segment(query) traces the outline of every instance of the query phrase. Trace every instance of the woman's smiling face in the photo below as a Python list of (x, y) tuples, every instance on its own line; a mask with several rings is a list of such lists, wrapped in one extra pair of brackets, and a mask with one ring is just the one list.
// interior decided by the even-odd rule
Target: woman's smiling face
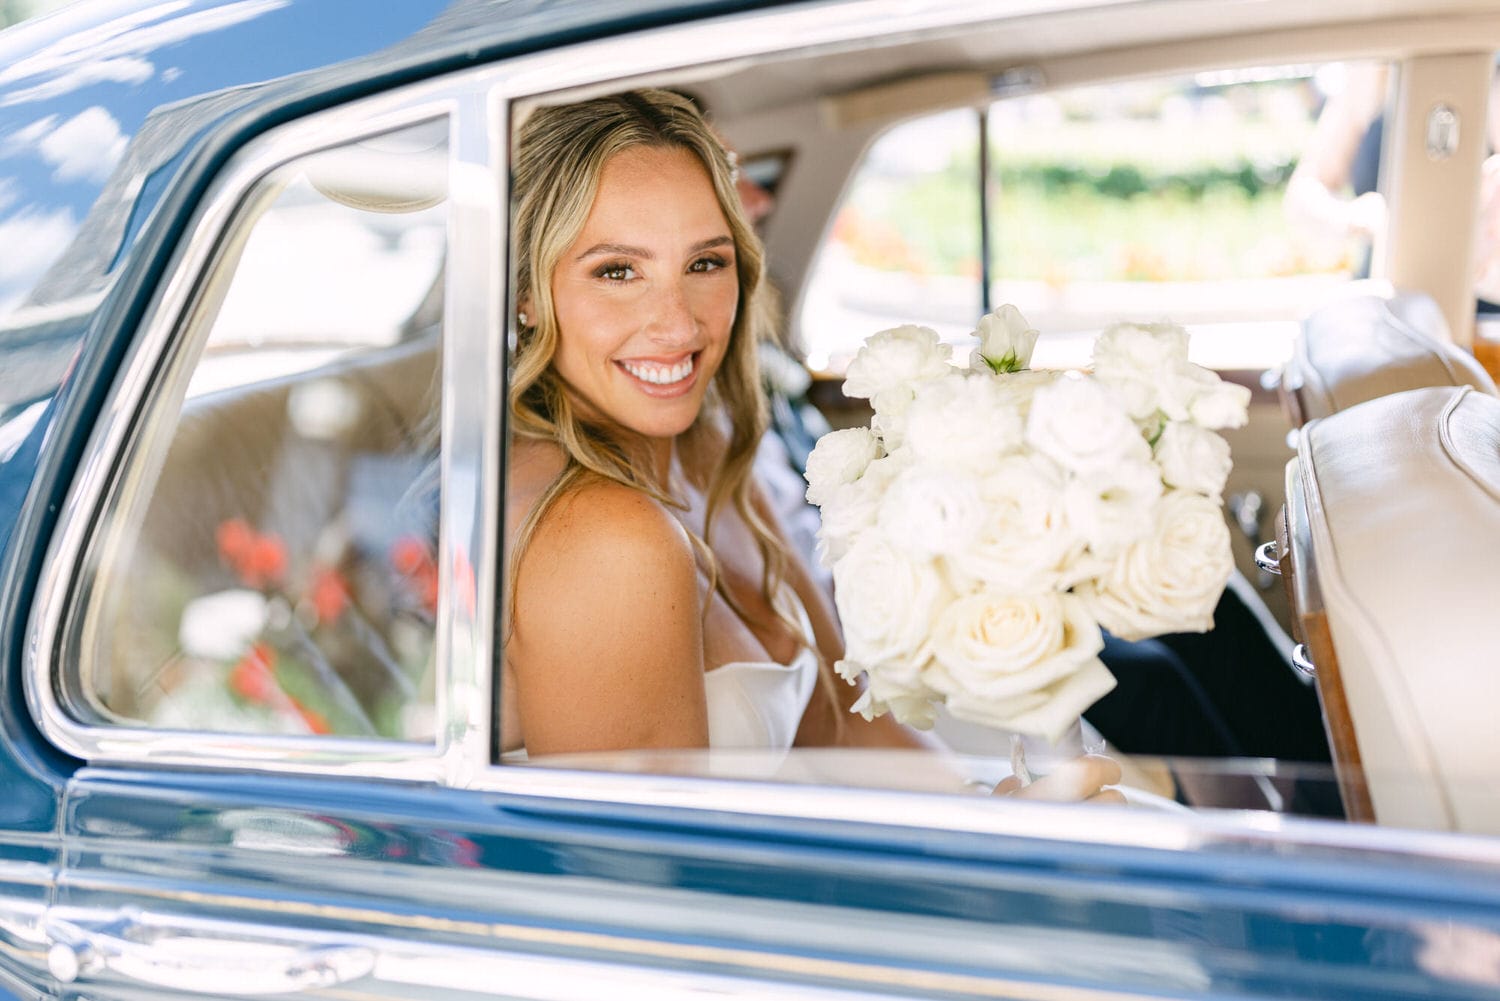
[(709, 385), (727, 349), (739, 299), (734, 241), (706, 169), (692, 152), (679, 148), (634, 147), (612, 157), (603, 167), (595, 200), (579, 235), (558, 262), (550, 279), (559, 336), (553, 365), (572, 390), (601, 415), (650, 438), (668, 438), (686, 431), (696, 418)]

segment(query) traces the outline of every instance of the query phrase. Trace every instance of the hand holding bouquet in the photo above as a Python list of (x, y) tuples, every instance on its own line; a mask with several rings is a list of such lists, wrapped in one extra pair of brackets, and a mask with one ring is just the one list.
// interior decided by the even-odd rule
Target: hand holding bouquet
[(1004, 306), (979, 322), (978, 347), (965, 370), (950, 363), (950, 349), (927, 327), (905, 326), (872, 335), (849, 366), (844, 389), (848, 396), (869, 399), (875, 412), (870, 426), (833, 432), (821, 439), (807, 462), (808, 500), (822, 510), (818, 558), (831, 567), (848, 649), (838, 673), (852, 682), (864, 673), (868, 686), (855, 708), (868, 718), (891, 711), (903, 722), (929, 727), (939, 702), (960, 718), (1052, 739), (1115, 684), (1099, 659), (1103, 628), (1124, 639), (1211, 628), (1212, 611), (1234, 565), (1220, 498), (1230, 469), (1229, 447), (1216, 430), (1245, 424), (1249, 392), (1187, 361), (1187, 333), (1173, 324), (1115, 325), (1096, 342), (1091, 373), (1028, 370), (1037, 335), (1013, 306)]

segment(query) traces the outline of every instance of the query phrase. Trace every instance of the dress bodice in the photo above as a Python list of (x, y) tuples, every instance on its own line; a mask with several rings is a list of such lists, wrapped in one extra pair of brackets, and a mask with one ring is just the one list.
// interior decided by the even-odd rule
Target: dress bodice
[(801, 648), (788, 665), (767, 661), (733, 662), (722, 665), (705, 673), (710, 747), (714, 749), (787, 749), (791, 747), (818, 676), (818, 657), (812, 646), (812, 630), (806, 611), (793, 592), (786, 590), (808, 645)]
[[(783, 592), (806, 643), (788, 665), (769, 661), (728, 662), (704, 673), (708, 716), (709, 748), (748, 750), (790, 750), (818, 676), (819, 662), (813, 646), (813, 632), (807, 611), (789, 586)], [(526, 749), (520, 748), (502, 753), (502, 762), (519, 763), (527, 760)]]

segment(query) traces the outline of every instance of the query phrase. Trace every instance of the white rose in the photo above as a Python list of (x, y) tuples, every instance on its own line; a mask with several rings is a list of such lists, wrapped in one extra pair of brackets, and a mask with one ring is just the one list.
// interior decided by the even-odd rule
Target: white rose
[(915, 557), (924, 559), (957, 552), (969, 546), (978, 535), (986, 517), (978, 481), (966, 472), (923, 464), (903, 470), (885, 492), (879, 508), (878, 523), (880, 530), (891, 544)]
[(915, 658), (940, 605), (947, 597), (945, 586), (932, 562), (910, 559), (882, 540), (868, 534), (856, 539), (845, 555), (834, 564), (835, 601), (845, 633), (847, 653), (851, 660), (867, 665)]
[(1086, 471), (1107, 467), (1126, 459), (1149, 460), (1150, 448), (1117, 396), (1100, 383), (1086, 377), (1072, 377), (1057, 380), (1036, 390), (1026, 424), (1025, 439), (1036, 449), (1069, 470)]
[(992, 702), (967, 696), (950, 697), (946, 702), (953, 716), (1016, 733), (1039, 736), (1050, 743), (1056, 743), (1087, 709), (1115, 687), (1116, 680), (1102, 662), (1095, 657), (1048, 687), (1008, 700)]
[(869, 399), (876, 411), (896, 415), (902, 413), (912, 398), (914, 384), (945, 375), (953, 368), (948, 361), (952, 348), (941, 342), (938, 333), (926, 327), (906, 325), (877, 333), (868, 338), (848, 367), (844, 387), (845, 396)]
[(1014, 305), (1006, 304), (981, 319), (975, 332), (981, 344), (971, 358), (971, 365), (975, 371), (1002, 373), (1012, 373), (1028, 367), (1038, 336), (1038, 331), (1030, 328), (1024, 317)]
[(1203, 428), (1214, 429), (1244, 427), (1247, 423), (1251, 392), (1249, 388), (1223, 380), (1213, 371), (1193, 366), (1201, 374), (1196, 380), (1196, 386), (1188, 404), (1188, 416), (1196, 424)]
[(1122, 639), (1135, 640), (1170, 632), (1206, 630), (1213, 626), (1212, 613), (1233, 569), (1229, 532), (1217, 503), (1195, 493), (1172, 489), (1158, 504), (1152, 533), (1124, 550), (1105, 573), (1091, 584), (1082, 585), (1078, 590), (1101, 625)]
[(879, 454), (878, 441), (868, 428), (859, 427), (833, 431), (821, 437), (808, 457), (805, 477), (809, 484), (806, 494), (808, 502), (822, 506), (837, 487), (852, 483), (860, 477)]
[(1001, 394), (1018, 412), (1024, 422), (1029, 415), (1032, 403), (1037, 391), (1058, 381), (1073, 376), (1057, 371), (1039, 371), (1027, 369), (989, 380)]
[(1217, 500), (1221, 495), (1232, 466), (1230, 447), (1221, 435), (1188, 422), (1173, 421), (1166, 425), (1156, 443), (1154, 457), (1161, 470), (1161, 476), (1166, 485), (1203, 494)]
[(1120, 323), (1108, 328), (1096, 339), (1093, 350), (1094, 371), (1137, 371), (1149, 373), (1172, 368), (1188, 360), (1188, 334), (1181, 326), (1169, 323), (1142, 324)]
[(930, 729), (936, 719), (936, 704), (940, 697), (922, 680), (920, 663), (914, 660), (890, 662), (870, 666), (843, 659), (834, 666), (838, 674), (854, 685), (862, 674), (866, 679), (865, 690), (850, 708), (868, 721), (889, 711), (899, 722), (922, 729)]
[(858, 534), (874, 529), (881, 503), (890, 483), (903, 466), (899, 460), (883, 457), (872, 462), (858, 480), (832, 488), (820, 508), (820, 526), (817, 533), (819, 561), (823, 566), (830, 567), (846, 553)]
[[(1047, 700), (1046, 690), (1095, 660), (1103, 645), (1102, 634), (1082, 601), (1074, 595), (1051, 591), (1023, 595), (995, 587), (953, 601), (938, 617), (931, 634), (933, 661), (926, 673), (929, 685), (944, 695), (953, 714), (991, 724), (1039, 709)], [(1073, 718), (1086, 706), (1070, 707)]]
[(917, 386), (914, 398), (904, 417), (904, 444), (923, 462), (977, 470), (993, 464), (1005, 454), (1020, 446), (1022, 439), (1022, 422), (1015, 400), (1000, 387), (1001, 380), (956, 374)]
[(1180, 394), (1174, 392), (1178, 374), (1188, 365), (1188, 335), (1180, 326), (1164, 324), (1117, 324), (1105, 330), (1095, 342), (1093, 353), (1093, 370), (1095, 377), (1115, 390), (1123, 401), (1131, 417), (1138, 421), (1148, 421), (1160, 410), (1167, 411), (1171, 419), (1186, 419), (1185, 400), (1178, 402)]
[(1051, 589), (1061, 584), (1063, 571), (1085, 544), (1068, 523), (1063, 505), (1064, 475), (1054, 462), (1036, 453), (1004, 457), (980, 483), (980, 496), (987, 513), (978, 535), (970, 546), (952, 554), (946, 560), (951, 577), (962, 591), (987, 584), (1023, 591)]
[(1098, 555), (1110, 555), (1151, 532), (1154, 522), (1153, 513), (1162, 493), (1161, 472), (1150, 461), (1126, 460), (1110, 466), (1075, 475), (1066, 484), (1063, 491), (1063, 505), (1071, 528), (1086, 540), (1091, 551)]

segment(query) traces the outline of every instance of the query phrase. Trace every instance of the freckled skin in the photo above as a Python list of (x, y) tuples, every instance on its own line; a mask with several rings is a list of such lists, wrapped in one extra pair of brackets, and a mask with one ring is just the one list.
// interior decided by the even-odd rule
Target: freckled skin
[[(587, 403), (622, 425), (653, 439), (668, 439), (687, 430), (697, 416), (710, 383), (727, 350), (739, 296), (732, 235), (705, 169), (692, 152), (634, 147), (615, 156), (604, 167), (594, 205), (577, 239), (565, 252), (550, 280), (561, 336), (553, 365), (567, 382)], [(620, 364), (623, 360), (662, 371), (691, 357), (693, 370), (682, 392), (647, 387)]]

